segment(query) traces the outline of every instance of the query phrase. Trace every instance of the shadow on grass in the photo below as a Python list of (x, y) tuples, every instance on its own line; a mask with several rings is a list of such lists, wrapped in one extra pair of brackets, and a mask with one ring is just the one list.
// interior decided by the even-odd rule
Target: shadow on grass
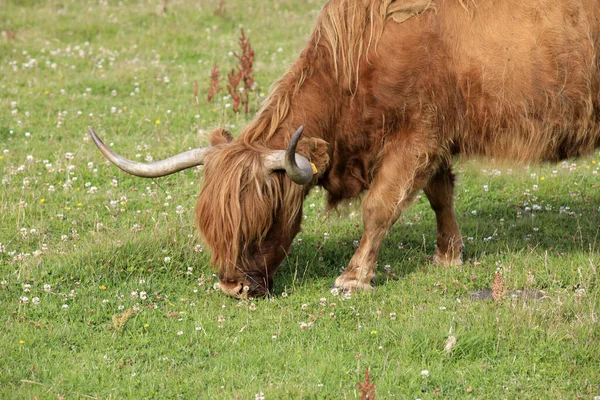
[[(488, 258), (501, 259), (506, 256), (549, 253), (554, 256), (567, 257), (572, 254), (591, 253), (600, 255), (600, 215), (589, 202), (570, 200), (570, 208), (578, 212), (574, 216), (556, 211), (536, 213), (535, 218), (529, 214), (518, 217), (515, 211), (500, 205), (493, 205), (475, 216), (466, 212), (459, 217), (459, 223), (465, 244), (464, 263)], [(343, 220), (330, 221), (328, 228), (335, 231), (324, 240), (322, 236), (303, 234), (301, 246), (295, 240), (291, 254), (280, 267), (275, 282), (275, 292), (296, 285), (304, 285), (324, 279), (331, 285), (347, 265), (358, 246), (354, 241), (362, 235), (362, 229), (354, 226), (355, 221)], [(406, 219), (395, 224), (384, 240), (379, 254), (377, 273), (382, 274), (386, 265), (390, 266), (393, 276), (402, 279), (424, 266), (430, 264), (435, 250), (436, 227), (434, 213), (422, 204), (409, 212)], [(411, 224), (406, 224), (415, 214), (419, 216), (418, 221)]]

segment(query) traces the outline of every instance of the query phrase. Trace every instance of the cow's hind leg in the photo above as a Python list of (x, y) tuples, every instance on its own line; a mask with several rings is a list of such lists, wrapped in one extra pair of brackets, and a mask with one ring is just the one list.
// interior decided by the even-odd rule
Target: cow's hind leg
[(336, 279), (334, 286), (345, 290), (362, 289), (370, 289), (372, 280), (375, 274), (375, 267), (380, 246), (384, 237), (403, 210), (407, 208), (418, 193), (429, 180), (432, 171), (431, 164), (432, 159), (423, 148), (425, 144), (403, 142), (402, 144), (390, 145), (385, 153), (380, 166), (370, 189), (363, 202), (362, 207), (364, 230), (360, 244), (344, 273)]
[(424, 188), (424, 191), (436, 216), (437, 228), (437, 246), (433, 262), (443, 265), (461, 265), (463, 244), (460, 232), (457, 223), (453, 207), (454, 195), (454, 176), (449, 167), (443, 166), (435, 173)]

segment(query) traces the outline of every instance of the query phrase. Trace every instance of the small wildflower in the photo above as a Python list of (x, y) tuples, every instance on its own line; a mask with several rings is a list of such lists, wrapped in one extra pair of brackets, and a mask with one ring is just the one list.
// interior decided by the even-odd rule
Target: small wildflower
[(421, 376), (426, 377), (430, 376), (429, 375), (429, 371), (427, 370), (422, 370), (421, 372)]
[(143, 326), (144, 328), (148, 328), (149, 326), (149, 324), (148, 323), (144, 323)]
[(370, 334), (371, 332), (371, 335), (373, 335), (377, 334), (377, 331), (375, 330), (371, 330)]
[(139, 291), (139, 295), (140, 299), (144, 300), (147, 299), (147, 293), (145, 291), (141, 291), (140, 293)]
[(170, 263), (171, 261), (171, 257), (168, 257), (168, 256), (164, 258), (164, 262), (166, 263)]
[[(107, 290), (107, 286), (103, 285), (99, 285), (99, 290), (103, 290), (101, 291)], [(49, 288), (49, 285), (48, 286)]]
[(32, 303), (35, 305), (39, 305), (40, 301), (40, 298), (38, 297), (33, 297), (32, 299)]
[(390, 319), (392, 320), (396, 320), (397, 316), (395, 312), (391, 312), (390, 315)]
[(19, 340), (19, 344), (22, 345), (26, 344), (25, 343), (25, 341), (23, 340)]
[(62, 308), (64, 309), (68, 309), (69, 308), (68, 304), (63, 304)]
[(178, 331), (177, 334), (179, 336), (183, 335), (183, 331)]
[(155, 122), (156, 125), (160, 125), (161, 122), (160, 119), (157, 119)]

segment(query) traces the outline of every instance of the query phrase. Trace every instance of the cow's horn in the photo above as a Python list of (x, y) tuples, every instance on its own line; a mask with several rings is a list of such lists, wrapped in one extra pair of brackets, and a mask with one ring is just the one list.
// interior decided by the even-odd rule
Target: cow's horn
[(313, 168), (309, 160), (303, 156), (296, 153), (296, 148), (303, 131), (303, 126), (300, 126), (291, 138), (286, 151), (279, 150), (269, 153), (265, 158), (265, 166), (269, 171), (284, 170), (293, 182), (302, 185), (309, 183), (312, 179), (313, 175)]
[(159, 161), (148, 163), (141, 163), (126, 159), (112, 151), (101, 141), (92, 127), (87, 128), (94, 142), (105, 157), (122, 170), (130, 174), (141, 177), (152, 178), (168, 175), (192, 167), (203, 164), (208, 148), (196, 148)]

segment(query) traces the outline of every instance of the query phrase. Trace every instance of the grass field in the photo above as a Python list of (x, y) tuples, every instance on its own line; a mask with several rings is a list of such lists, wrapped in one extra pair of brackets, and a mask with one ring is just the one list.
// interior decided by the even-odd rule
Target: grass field
[[(205, 101), (212, 65), (217, 62), (224, 71), (234, 67), (239, 28), (243, 26), (256, 52), (255, 76), (259, 87), (252, 99), (256, 103), (296, 57), (307, 38), (322, 1), (291, 1), (227, 0), (224, 16), (214, 14), (218, 1), (171, 0), (163, 13), (160, 0), (0, 0), (0, 266), (0, 399), (93, 398), (238, 398), (242, 399), (325, 398), (358, 398), (367, 367), (378, 398), (591, 399), (600, 395), (600, 291), (597, 274), (600, 264), (600, 154), (555, 165), (517, 166), (458, 159), (457, 214), (467, 248), (463, 267), (440, 267), (431, 263), (435, 237), (435, 216), (422, 196), (387, 236), (380, 255), (376, 291), (348, 296), (332, 293), (330, 287), (355, 250), (362, 226), (358, 199), (336, 212), (326, 212), (323, 191), (314, 189), (305, 203), (303, 228), (276, 279), (274, 298), (236, 301), (217, 291), (208, 255), (195, 235), (193, 211), (203, 176), (199, 167), (154, 181), (131, 177), (107, 163), (87, 137), (86, 127), (91, 124), (120, 153), (135, 160), (158, 159), (208, 142), (205, 131), (223, 125), (236, 133), (249, 117), (234, 114), (223, 90), (210, 105)], [(499, 269), (506, 290), (544, 291), (542, 299), (526, 300), (508, 295), (501, 301), (473, 299), (471, 292), (489, 290)], [(453, 349), (444, 350), (449, 337), (457, 339)], [(199, 102), (194, 101), (194, 81), (198, 82)]]

